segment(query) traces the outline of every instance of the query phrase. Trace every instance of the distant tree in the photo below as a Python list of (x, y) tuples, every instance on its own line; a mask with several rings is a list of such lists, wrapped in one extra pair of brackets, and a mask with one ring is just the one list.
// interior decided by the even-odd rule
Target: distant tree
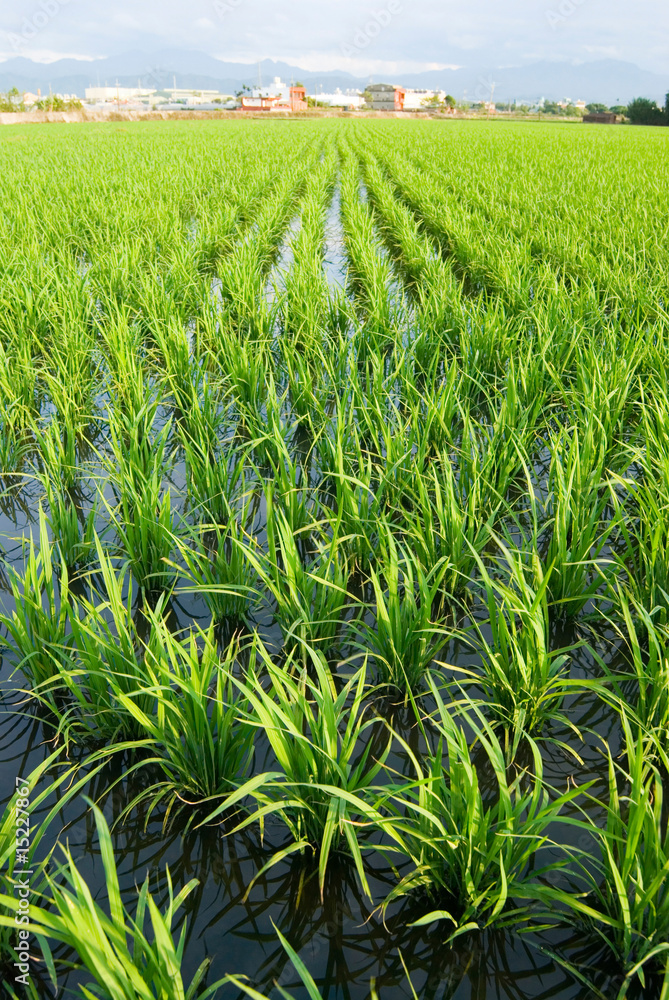
[(623, 115), (623, 116), (627, 115), (627, 110), (628, 110), (626, 105), (615, 105), (610, 108), (610, 111), (618, 115)]
[(544, 112), (549, 114), (553, 114), (555, 115), (560, 114), (561, 110), (559, 106), (556, 102), (552, 102), (546, 101), (543, 108)]
[(373, 103), (373, 95), (371, 91), (365, 90), (363, 94), (363, 101), (365, 106), (371, 107)]
[(568, 104), (564, 110), (564, 114), (569, 117), (580, 117), (581, 112), (576, 106), (572, 104)]
[[(448, 108), (454, 109), (457, 103), (455, 98), (451, 95), (447, 94), (444, 99), (444, 106)], [(668, 99), (669, 102), (669, 95), (667, 95)]]
[(664, 113), (665, 117), (665, 124), (669, 125), (669, 93), (666, 94), (665, 101)]
[(636, 98), (628, 105), (627, 112), (627, 116), (633, 124), (648, 125), (660, 125), (665, 124), (665, 113), (660, 109), (655, 101), (645, 98)]
[(594, 114), (601, 113), (605, 113), (609, 111), (608, 106), (604, 104), (594, 102), (596, 103), (591, 103), (586, 106), (587, 112)]
[(14, 87), (5, 94), (0, 94), (0, 112), (17, 112), (25, 110), (25, 106), (23, 96), (19, 91), (17, 87)]
[(301, 88), (305, 86), (304, 85), (301, 81), (297, 81), (293, 86)]

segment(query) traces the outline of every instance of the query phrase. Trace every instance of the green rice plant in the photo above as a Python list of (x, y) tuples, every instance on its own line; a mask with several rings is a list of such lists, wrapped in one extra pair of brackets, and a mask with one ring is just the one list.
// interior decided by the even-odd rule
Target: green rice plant
[(218, 379), (203, 368), (198, 373), (196, 391), (188, 406), (178, 413), (176, 429), (183, 449), (188, 445), (197, 445), (202, 456), (207, 457), (212, 461), (218, 453), (220, 444), (226, 428), (228, 417), (223, 397), (223, 391)]
[[(139, 709), (147, 715), (155, 714), (157, 693), (147, 685), (144, 663), (144, 644), (127, 595), (132, 593), (132, 581), (125, 566), (115, 572), (111, 557), (104, 549), (97, 534), (94, 539), (97, 556), (97, 565), (102, 584), (101, 591), (93, 591), (90, 598), (80, 595), (78, 599), (79, 613), (69, 615), (70, 634), (67, 648), (68, 658), (58, 657), (58, 649), (52, 656), (54, 673), (51, 683), (45, 686), (45, 694), (52, 690), (68, 694), (68, 700), (51, 707), (58, 721), (59, 734), (67, 741), (80, 742), (88, 738), (111, 744), (126, 739), (139, 741), (144, 735), (132, 714), (126, 710), (119, 695), (131, 696)], [(156, 617), (162, 613), (165, 601), (161, 595), (154, 610)]]
[(318, 353), (314, 360), (304, 355), (301, 351), (289, 347), (285, 341), (282, 345), (283, 363), (286, 370), (291, 408), (292, 413), (299, 417), (301, 421), (315, 430), (322, 419), (321, 406), (317, 392), (323, 376), (322, 356)]
[(428, 668), (448, 638), (447, 632), (433, 622), (433, 612), (438, 600), (449, 565), (445, 556), (429, 571), (425, 571), (408, 549), (398, 546), (388, 525), (381, 525), (381, 544), (378, 553), (379, 572), (370, 569), (370, 578), (374, 592), (375, 623), (361, 625), (362, 649), (369, 649), (380, 681), (408, 695), (419, 687)]
[(223, 527), (231, 516), (235, 501), (244, 494), (247, 470), (246, 465), (246, 449), (241, 449), (240, 454), (228, 453), (227, 449), (213, 452), (203, 445), (202, 436), (198, 439), (189, 437), (183, 441), (188, 478), (189, 506), (198, 520), (208, 522)]
[(169, 488), (162, 493), (162, 487), (157, 478), (153, 478), (139, 495), (123, 490), (118, 508), (109, 512), (112, 526), (116, 532), (125, 555), (129, 570), (144, 592), (155, 593), (168, 590), (174, 582), (174, 573), (170, 559), (173, 551), (176, 522)]
[[(542, 757), (536, 744), (531, 741), (532, 774), (519, 769), (510, 775), (504, 750), (480, 709), (471, 702), (469, 710), (460, 709), (460, 717), (444, 700), (434, 674), (429, 674), (428, 683), (436, 708), (429, 720), (438, 741), (435, 749), (420, 757), (401, 736), (394, 734), (413, 765), (416, 778), (402, 785), (394, 781), (375, 804), (382, 812), (391, 816), (380, 821), (393, 847), (411, 861), (414, 868), (397, 883), (383, 903), (384, 912), (397, 898), (413, 897), (414, 908), (428, 911), (413, 922), (416, 927), (444, 920), (452, 929), (448, 942), (462, 934), (494, 925), (507, 926), (526, 921), (528, 912), (514, 904), (535, 880), (564, 865), (566, 860), (541, 862), (540, 852), (554, 845), (549, 833), (563, 810), (580, 792), (577, 788), (553, 798), (543, 783)], [(481, 769), (494, 775), (494, 794), (489, 795), (482, 785)], [(475, 739), (474, 748), (469, 748), (464, 723)], [(479, 749), (480, 762), (474, 757), (473, 749)]]
[(547, 592), (551, 576), (542, 574), (540, 563), (535, 553), (528, 558), (521, 553), (510, 549), (498, 540), (497, 544), (505, 566), (505, 578), (490, 573), (479, 556), (475, 555), (487, 616), (484, 624), (473, 615), (469, 636), (481, 659), (480, 667), (468, 674), (485, 691), (490, 711), (512, 739), (514, 753), (521, 735), (540, 735), (548, 724), (556, 722), (574, 729), (562, 708), (565, 697), (578, 683), (569, 679), (568, 665), (571, 654), (577, 646), (562, 650), (552, 648)]
[(143, 354), (139, 325), (132, 323), (126, 309), (115, 302), (112, 307), (108, 304), (106, 321), (100, 328), (101, 345), (107, 370), (105, 381), (109, 388), (109, 395), (115, 404), (114, 409), (129, 414), (140, 413), (146, 402), (148, 385), (147, 366)]
[[(257, 574), (247, 555), (243, 526), (245, 517), (243, 513), (239, 522), (235, 516), (231, 516), (224, 528), (217, 524), (210, 528), (205, 527), (204, 538), (194, 532), (189, 533), (188, 538), (177, 539), (176, 544), (179, 555), (181, 575), (191, 581), (194, 592), (202, 596), (210, 613), (213, 625), (219, 625), (227, 621), (242, 622), (246, 620), (258, 599)], [(179, 594), (191, 591), (182, 584), (178, 589)]]
[(647, 758), (647, 741), (641, 734), (636, 739), (624, 712), (622, 718), (626, 744), (626, 766), (616, 763), (608, 746), (604, 749), (608, 762), (608, 801), (596, 805), (605, 808), (606, 820), (604, 827), (597, 826), (586, 814), (586, 820), (599, 848), (597, 856), (580, 865), (581, 892), (569, 892), (553, 887), (537, 890), (537, 897), (548, 904), (553, 918), (558, 907), (563, 908), (566, 918), (605, 947), (610, 959), (625, 977), (615, 1000), (624, 1000), (636, 979), (645, 990), (648, 975), (655, 971), (663, 975), (665, 992), (669, 983), (669, 836), (664, 799), (663, 778)]
[(22, 411), (15, 403), (7, 407), (0, 408), (0, 478), (6, 482), (21, 471), (31, 448), (31, 442), (24, 424)]
[(126, 412), (119, 408), (109, 409), (107, 415), (111, 455), (106, 457), (105, 466), (112, 484), (120, 490), (127, 486), (130, 492), (140, 494), (146, 479), (159, 478), (170, 469), (173, 457), (170, 448), (171, 421), (167, 420), (161, 428), (157, 430), (159, 400), (154, 396), (142, 399), (139, 409)]
[(582, 433), (577, 426), (562, 433), (551, 442), (551, 463), (548, 480), (549, 499), (547, 505), (549, 520), (546, 528), (547, 542), (540, 549), (544, 567), (551, 567), (547, 591), (548, 599), (559, 617), (575, 618), (615, 571), (615, 561), (602, 559), (602, 552), (617, 522), (615, 518), (603, 519), (609, 496), (606, 487), (604, 463), (606, 455), (603, 445), (597, 445), (593, 428), (589, 426)]
[[(74, 950), (78, 964), (93, 978), (89, 985), (81, 988), (79, 996), (104, 1000), (203, 1000), (215, 993), (226, 980), (220, 980), (203, 991), (198, 992), (209, 964), (207, 959), (199, 967), (188, 986), (183, 981), (181, 969), (186, 938), (185, 921), (175, 945), (172, 928), (176, 913), (198, 882), (192, 879), (175, 897), (168, 868), (166, 872), (169, 895), (168, 904), (162, 914), (150, 892), (148, 874), (139, 892), (134, 914), (123, 904), (109, 829), (102, 812), (91, 802), (96, 823), (109, 903), (107, 913), (95, 900), (81, 873), (69, 848), (63, 848), (64, 863), (57, 866), (55, 874), (46, 874), (49, 892), (46, 898), (53, 908), (31, 904), (29, 911), (30, 921), (25, 928), (31, 933), (37, 935), (55, 987), (57, 983), (55, 966), (48, 941), (61, 942)], [(0, 894), (0, 904), (16, 912), (18, 899)], [(0, 916), (0, 923), (10, 927), (13, 919)]]
[[(59, 748), (50, 754), (24, 778), (17, 777), (15, 788), (0, 817), (0, 895), (12, 897), (15, 905), (21, 898), (14, 894), (14, 881), (29, 879), (31, 893), (38, 894), (45, 891), (48, 865), (56, 845), (56, 840), (41, 861), (36, 859), (47, 834), (52, 835), (54, 821), (65, 805), (76, 797), (104, 763), (96, 762), (96, 754), (89, 757), (90, 766), (83, 778), (79, 774), (79, 765), (64, 766), (51, 782), (46, 780), (50, 772), (62, 763), (63, 749)], [(19, 959), (15, 947), (19, 936), (18, 932), (28, 923), (27, 910), (16, 914), (14, 909), (0, 903), (0, 975), (6, 970), (6, 984), (15, 979), (17, 973), (12, 964)], [(55, 793), (58, 799), (38, 821), (30, 822), (38, 817), (40, 808), (44, 808)], [(24, 940), (28, 933), (20, 935)]]
[[(651, 614), (622, 586), (618, 585), (616, 592), (615, 616), (607, 619), (622, 641), (622, 648), (629, 665), (629, 671), (614, 670), (605, 658), (597, 657), (600, 667), (607, 680), (607, 685), (601, 696), (612, 701), (634, 724), (656, 740), (660, 756), (669, 750), (669, 627), (656, 622)], [(630, 680), (635, 683), (634, 695), (630, 694)]]
[[(136, 731), (153, 743), (151, 763), (158, 766), (164, 775), (162, 780), (149, 786), (126, 807), (127, 813), (141, 802), (149, 800), (152, 812), (159, 803), (168, 800), (164, 823), (168, 823), (171, 812), (189, 811), (188, 827), (193, 820), (195, 807), (210, 808), (211, 801), (227, 796), (247, 774), (253, 757), (255, 730), (245, 719), (248, 714), (246, 698), (236, 692), (233, 673), (239, 645), (233, 640), (220, 658), (213, 628), (193, 631), (184, 639), (173, 636), (162, 616), (148, 610), (151, 632), (143, 655), (142, 676), (135, 690), (122, 690), (111, 674), (109, 680), (113, 698), (136, 724)], [(142, 707), (148, 703), (152, 706), (149, 712)]]
[(49, 479), (41, 478), (49, 508), (49, 514), (47, 520), (59, 559), (71, 570), (88, 565), (92, 560), (94, 553), (94, 538), (99, 511), (98, 502), (94, 502), (87, 514), (75, 501), (73, 497), (53, 484)]
[(92, 418), (94, 407), (95, 384), (97, 380), (99, 368), (99, 355), (94, 352), (94, 339), (85, 322), (65, 316), (57, 337), (49, 337), (43, 346), (47, 348), (42, 360), (41, 378), (61, 423), (76, 437), (82, 434)]
[(72, 490), (77, 484), (79, 477), (76, 438), (72, 428), (54, 418), (46, 427), (39, 427), (35, 425), (33, 433), (38, 444), (43, 471), (46, 476), (66, 490)]
[(336, 644), (349, 598), (347, 587), (350, 575), (346, 558), (339, 551), (338, 538), (318, 543), (313, 561), (309, 563), (298, 551), (295, 535), (283, 511), (274, 506), (271, 489), (267, 494), (267, 554), (260, 552), (256, 545), (246, 545), (244, 555), (262, 583), (272, 595), (276, 606), (275, 617), (281, 629), (286, 650), (290, 651), (297, 647), (303, 656), (312, 647), (327, 655)]
[(0, 343), (0, 407), (4, 414), (13, 413), (12, 423), (17, 432), (28, 430), (38, 415), (39, 409), (37, 368), (32, 355), (32, 342), (30, 338), (21, 338), (15, 342), (9, 351), (4, 343)]
[(187, 334), (183, 327), (173, 320), (165, 328), (158, 323), (152, 332), (156, 342), (157, 364), (159, 377), (164, 384), (168, 394), (172, 397), (179, 411), (186, 412), (191, 408), (199, 405), (199, 383), (202, 372), (193, 364)]
[(377, 490), (377, 473), (372, 457), (363, 449), (360, 435), (347, 408), (340, 406), (336, 415), (337, 424), (332, 436), (324, 435), (319, 442), (320, 467), (324, 477), (324, 501), (321, 510), (333, 537), (342, 538), (341, 547), (349, 556), (353, 568), (366, 572), (374, 556), (378, 524), (383, 512), (382, 498)]
[(349, 279), (358, 297), (365, 316), (365, 327), (368, 336), (374, 337), (377, 346), (387, 342), (395, 320), (396, 304), (390, 292), (391, 276), (390, 266), (374, 233), (374, 215), (370, 207), (361, 203), (359, 197), (359, 170), (353, 159), (349, 154), (342, 165), (341, 184), (341, 200), (342, 220), (349, 263)]
[(71, 607), (67, 567), (61, 562), (58, 578), (54, 568), (54, 549), (48, 538), (47, 523), (43, 510), (39, 510), (39, 545), (35, 544), (32, 534), (29, 541), (22, 574), (12, 567), (10, 571), (10, 586), (16, 609), (9, 616), (0, 612), (0, 622), (7, 631), (11, 650), (16, 659), (16, 668), (21, 670), (36, 693), (42, 685), (58, 675), (59, 666), (68, 663), (68, 647), (71, 641), (70, 631)]
[(352, 857), (364, 892), (371, 896), (363, 861), (359, 830), (360, 823), (373, 822), (378, 814), (367, 804), (367, 794), (390, 752), (390, 739), (376, 756), (372, 756), (372, 742), (363, 738), (378, 723), (366, 712), (366, 663), (339, 690), (321, 654), (310, 650), (310, 663), (292, 676), (290, 659), (285, 667), (276, 666), (260, 641), (254, 640), (253, 656), (259, 658), (271, 682), (267, 690), (253, 665), (244, 680), (234, 682), (251, 707), (243, 719), (266, 734), (279, 769), (255, 775), (219, 804), (204, 821), (208, 823), (250, 797), (259, 807), (234, 828), (240, 830), (273, 814), (286, 824), (292, 842), (273, 856), (263, 871), (291, 853), (310, 850), (318, 854), (319, 883), (322, 895), (328, 861), (334, 852), (344, 852)]
[(451, 599), (462, 599), (477, 568), (475, 553), (480, 555), (490, 542), (494, 521), (494, 514), (485, 515), (480, 506), (480, 491), (475, 483), (463, 497), (449, 455), (431, 466), (428, 472), (417, 480), (412, 511), (405, 516), (407, 538), (413, 551), (423, 567), (431, 567), (447, 561), (442, 584), (444, 594)]
[(639, 473), (612, 477), (611, 500), (617, 515), (620, 543), (617, 553), (617, 571), (625, 574), (635, 601), (649, 612), (654, 620), (663, 625), (668, 622), (669, 592), (669, 451), (667, 428), (669, 424), (669, 405), (660, 390), (653, 406), (644, 409), (644, 428), (645, 448), (631, 453), (640, 467)]
[(168, 422), (155, 436), (152, 431), (156, 416), (155, 404), (148, 403), (137, 414), (127, 417), (123, 414), (115, 413), (109, 423), (114, 463), (107, 462), (112, 483), (117, 494), (118, 503), (114, 509), (105, 501), (112, 526), (115, 530), (133, 576), (144, 592), (158, 592), (169, 588), (175, 575), (169, 565), (177, 524), (169, 488), (163, 489), (163, 479), (170, 461), (167, 451), (171, 426)]
[(653, 620), (664, 626), (669, 620), (669, 493), (662, 479), (655, 478), (646, 482), (616, 480), (627, 490), (634, 516), (624, 516), (619, 497), (614, 495), (613, 502), (617, 509), (619, 527), (622, 544), (616, 558), (616, 568), (619, 574), (626, 576), (635, 601), (649, 612)]
[(306, 535), (306, 530), (313, 521), (313, 490), (309, 489), (304, 459), (300, 456), (292, 457), (286, 439), (282, 434), (276, 433), (274, 437), (274, 450), (277, 457), (271, 456), (269, 461), (273, 474), (270, 491), (271, 497), (268, 501), (269, 506), (274, 510), (274, 505), (283, 512), (294, 534), (302, 532)]

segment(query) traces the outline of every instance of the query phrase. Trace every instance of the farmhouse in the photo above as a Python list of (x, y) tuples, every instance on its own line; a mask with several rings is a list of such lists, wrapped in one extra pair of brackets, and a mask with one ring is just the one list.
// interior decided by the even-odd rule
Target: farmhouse
[(376, 111), (400, 111), (404, 109), (405, 90), (397, 86), (386, 84), (374, 84), (367, 87), (367, 91), (372, 95), (372, 108)]
[(308, 109), (305, 87), (284, 84), (278, 76), (267, 89), (257, 88), (252, 95), (245, 95), (241, 97), (241, 111), (302, 111)]

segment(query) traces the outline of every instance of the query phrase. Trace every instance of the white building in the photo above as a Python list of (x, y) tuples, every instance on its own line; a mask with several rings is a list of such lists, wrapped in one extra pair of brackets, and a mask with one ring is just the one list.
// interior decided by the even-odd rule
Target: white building
[(285, 101), (290, 101), (290, 85), (283, 82), (280, 77), (275, 77), (273, 83), (266, 87), (254, 87), (252, 93), (253, 97), (258, 99), (263, 97), (280, 98)]
[(155, 88), (151, 89), (138, 88), (112, 87), (104, 86), (106, 87), (89, 87), (85, 89), (85, 97), (87, 101), (114, 101), (118, 100), (122, 101), (133, 100), (143, 97), (149, 97), (155, 93)]
[(403, 106), (405, 111), (420, 110), (424, 109), (428, 103), (435, 98), (441, 103), (446, 96), (446, 92), (442, 90), (437, 91), (426, 89), (407, 89), (405, 92), (404, 102)]
[(334, 93), (317, 93), (310, 95), (315, 101), (325, 104), (331, 107), (340, 107), (351, 109), (359, 109), (364, 102), (363, 94), (356, 90), (347, 90), (345, 93), (338, 87)]

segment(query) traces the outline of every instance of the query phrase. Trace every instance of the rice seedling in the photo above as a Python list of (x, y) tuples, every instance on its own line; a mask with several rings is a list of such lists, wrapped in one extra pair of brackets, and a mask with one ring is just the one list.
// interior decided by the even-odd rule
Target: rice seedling
[[(74, 949), (81, 967), (92, 977), (92, 982), (79, 995), (83, 997), (95, 996), (107, 1000), (121, 1000), (177, 997), (181, 1000), (212, 996), (225, 981), (221, 980), (198, 993), (209, 963), (205, 961), (197, 970), (188, 986), (183, 982), (181, 970), (186, 936), (185, 922), (175, 944), (172, 927), (176, 914), (196, 885), (197, 879), (187, 883), (175, 896), (167, 869), (169, 903), (161, 913), (150, 891), (148, 873), (139, 892), (134, 914), (129, 912), (122, 900), (109, 828), (101, 811), (90, 802), (96, 823), (109, 903), (108, 914), (94, 899), (69, 848), (63, 848), (64, 862), (58, 866), (54, 875), (48, 873), (49, 900), (55, 909), (31, 905), (26, 930), (39, 936), (45, 961), (50, 969), (54, 988), (57, 984), (56, 970), (48, 941), (58, 941)], [(19, 902), (13, 897), (0, 894), (0, 903), (15, 912)], [(13, 920), (0, 916), (0, 924), (12, 926)], [(59, 876), (64, 880), (62, 884), (55, 879)]]
[[(203, 538), (192, 533), (192, 545), (187, 544), (185, 539), (176, 540), (181, 566), (181, 575), (191, 581), (194, 592), (202, 596), (210, 613), (213, 625), (220, 625), (226, 621), (237, 622), (245, 621), (258, 601), (257, 576), (253, 565), (248, 557), (242, 525), (245, 519), (243, 515), (240, 522), (232, 515), (224, 529), (216, 525), (210, 529), (205, 529)], [(181, 585), (178, 589), (178, 593), (189, 593), (188, 587)]]
[(307, 560), (298, 549), (296, 537), (283, 511), (274, 507), (271, 490), (267, 495), (267, 554), (258, 552), (255, 546), (245, 546), (244, 556), (273, 598), (276, 606), (275, 618), (280, 626), (287, 652), (297, 647), (305, 656), (312, 647), (327, 655), (335, 645), (340, 631), (349, 597), (348, 590), (349, 572), (347, 562), (338, 552), (338, 539), (317, 543), (312, 560)]
[[(141, 679), (134, 690), (124, 690), (110, 678), (113, 700), (133, 719), (142, 738), (153, 741), (151, 763), (158, 765), (164, 776), (162, 780), (150, 786), (126, 807), (128, 812), (148, 798), (152, 810), (162, 801), (168, 800), (163, 823), (168, 823), (170, 814), (189, 810), (188, 827), (193, 820), (195, 807), (211, 808), (211, 801), (225, 796), (246, 777), (253, 755), (255, 731), (243, 718), (247, 713), (245, 698), (237, 693), (232, 675), (239, 646), (233, 639), (220, 659), (213, 628), (179, 640), (169, 631), (163, 618), (149, 611), (151, 633), (144, 652)], [(144, 710), (147, 702), (152, 706), (150, 711)]]
[(176, 533), (177, 523), (170, 490), (164, 487), (163, 478), (169, 463), (167, 451), (171, 427), (169, 422), (153, 437), (151, 431), (156, 415), (155, 406), (147, 406), (131, 419), (114, 417), (110, 424), (114, 461), (109, 473), (119, 501), (114, 509), (106, 503), (111, 525), (115, 531), (133, 577), (145, 592), (155, 592), (167, 589), (173, 581), (173, 572), (168, 564), (173, 550), (173, 538)]
[(76, 486), (78, 479), (76, 438), (71, 428), (66, 424), (60, 424), (58, 420), (54, 419), (44, 428), (35, 427), (33, 432), (39, 448), (44, 474), (64, 489), (71, 490)]
[(465, 496), (461, 496), (457, 477), (449, 456), (432, 465), (428, 473), (417, 481), (413, 511), (405, 516), (407, 536), (422, 566), (427, 568), (446, 563), (447, 567), (443, 576), (442, 587), (444, 594), (451, 600), (464, 598), (468, 584), (477, 570), (475, 554), (481, 554), (491, 539), (495, 516), (481, 511), (481, 497), (478, 483), (472, 484)]
[(370, 576), (375, 598), (373, 624), (364, 624), (361, 629), (361, 649), (369, 650), (376, 667), (379, 681), (399, 690), (405, 694), (418, 689), (428, 668), (447, 639), (447, 633), (433, 622), (432, 616), (449, 566), (445, 556), (427, 573), (416, 561), (408, 550), (399, 549), (388, 526), (383, 524), (379, 556), (380, 574), (372, 568)]
[(645, 988), (648, 976), (655, 970), (663, 976), (665, 991), (669, 977), (669, 841), (661, 775), (646, 759), (646, 740), (640, 735), (635, 738), (630, 724), (623, 713), (627, 765), (617, 764), (607, 746), (605, 751), (608, 762), (608, 801), (605, 805), (605, 823), (601, 828), (588, 821), (598, 849), (592, 864), (579, 864), (580, 891), (570, 893), (552, 886), (536, 893), (554, 912), (558, 906), (564, 908), (566, 918), (578, 926), (581, 932), (590, 935), (605, 945), (609, 960), (619, 968), (624, 978), (615, 1000), (623, 1000), (635, 979)]
[(67, 566), (61, 563), (58, 578), (54, 566), (54, 551), (48, 537), (46, 516), (40, 507), (39, 520), (39, 544), (30, 536), (23, 574), (12, 568), (9, 582), (16, 609), (10, 615), (0, 614), (0, 622), (7, 631), (11, 650), (16, 661), (16, 668), (21, 670), (34, 691), (38, 691), (44, 683), (58, 675), (58, 666), (67, 664), (70, 639), (69, 623), (71, 615)]
[[(562, 811), (580, 792), (574, 789), (553, 799), (543, 784), (542, 756), (532, 741), (532, 773), (509, 774), (505, 752), (482, 712), (473, 705), (460, 719), (446, 703), (432, 673), (428, 683), (437, 708), (430, 720), (437, 739), (436, 750), (421, 758), (396, 734), (414, 767), (416, 779), (402, 785), (394, 782), (376, 806), (390, 809), (391, 818), (382, 820), (383, 829), (391, 836), (392, 848), (410, 859), (414, 868), (400, 880), (383, 903), (384, 911), (396, 899), (410, 895), (418, 908), (428, 911), (414, 920), (417, 927), (444, 920), (447, 925), (447, 940), (498, 923), (505, 926), (526, 920), (528, 914), (515, 903), (528, 884), (555, 869), (548, 855), (544, 866), (538, 853), (552, 845), (550, 830)], [(485, 767), (494, 774), (494, 794), (489, 797), (482, 787), (481, 766), (474, 761), (462, 721), (474, 735)]]
[(234, 682), (250, 705), (243, 717), (250, 725), (264, 731), (279, 769), (257, 774), (239, 787), (211, 812), (204, 822), (210, 822), (250, 796), (259, 807), (234, 828), (240, 830), (273, 814), (284, 822), (291, 836), (290, 844), (276, 853), (267, 865), (274, 865), (293, 852), (311, 850), (318, 855), (319, 884), (322, 892), (329, 858), (334, 852), (343, 851), (352, 857), (363, 889), (371, 897), (363, 860), (358, 828), (361, 822), (375, 820), (376, 812), (366, 802), (366, 793), (380, 772), (390, 750), (390, 739), (375, 758), (371, 754), (372, 743), (363, 737), (378, 722), (365, 711), (366, 669), (364, 665), (337, 692), (333, 678), (320, 653), (310, 651), (309, 671), (305, 666), (293, 677), (289, 671), (274, 664), (261, 643), (255, 641), (254, 649), (270, 680), (269, 691), (265, 689), (253, 665), (244, 680)]
[(490, 711), (504, 728), (515, 753), (521, 734), (540, 735), (548, 724), (559, 722), (571, 728), (569, 718), (562, 710), (565, 697), (577, 684), (569, 678), (568, 662), (574, 649), (554, 649), (551, 642), (547, 591), (551, 576), (543, 575), (536, 554), (530, 561), (498, 542), (499, 549), (506, 567), (507, 579), (490, 573), (479, 556), (475, 555), (487, 614), (484, 628), (474, 615), (471, 626), (471, 636), (481, 656), (481, 667), (470, 675), (486, 692)]
[(69, 570), (86, 566), (94, 557), (94, 539), (99, 513), (97, 497), (88, 511), (70, 495), (54, 486), (49, 480), (42, 480), (49, 509), (47, 521), (56, 547), (58, 557)]
[[(50, 754), (24, 778), (17, 777), (14, 790), (0, 817), (0, 897), (12, 899), (12, 905), (0, 902), (0, 972), (3, 976), (3, 983), (9, 990), (9, 983), (16, 981), (16, 968), (13, 963), (19, 961), (17, 945), (24, 944), (29, 935), (25, 928), (28, 921), (28, 903), (21, 904), (22, 895), (16, 891), (29, 881), (31, 894), (38, 895), (46, 890), (48, 866), (56, 847), (55, 838), (47, 851), (43, 853), (43, 841), (54, 834), (55, 821), (66, 805), (78, 796), (94, 774), (103, 766), (93, 754), (90, 759), (90, 772), (82, 777), (78, 773), (78, 765), (65, 766), (61, 748)], [(50, 782), (44, 783), (59, 766), (61, 771)], [(49, 800), (55, 795), (56, 803), (48, 807)]]
[[(608, 683), (604, 697), (612, 698), (617, 705), (634, 724), (640, 726), (645, 733), (656, 740), (660, 756), (668, 750), (667, 735), (669, 730), (669, 637), (667, 626), (658, 624), (650, 613), (641, 606), (624, 588), (619, 586), (616, 593), (616, 618), (610, 621), (621, 638), (626, 655), (628, 671), (614, 671), (604, 659), (599, 656), (599, 663)], [(630, 694), (630, 681), (635, 686), (634, 696)], [(646, 752), (650, 755), (654, 745), (651, 741)]]
[[(93, 590), (90, 600), (81, 594), (78, 599), (78, 613), (69, 615), (70, 632), (65, 643), (45, 653), (51, 657), (51, 681), (44, 685), (43, 697), (51, 692), (66, 693), (70, 699), (53, 706), (52, 710), (58, 721), (58, 730), (65, 740), (78, 742), (90, 738), (111, 743), (125, 739), (141, 739), (144, 734), (124, 705), (121, 696), (132, 697), (138, 710), (150, 715), (155, 713), (157, 693), (147, 685), (144, 663), (144, 645), (127, 595), (133, 593), (132, 581), (125, 567), (115, 572), (110, 556), (104, 551), (99, 537), (95, 535), (98, 571), (102, 586), (99, 591)], [(159, 597), (153, 612), (158, 615), (163, 611), (164, 599)]]
[(616, 525), (616, 519), (603, 520), (608, 498), (604, 476), (605, 449), (596, 443), (593, 427), (589, 425), (583, 434), (577, 426), (551, 443), (551, 465), (548, 481), (549, 498), (548, 505), (549, 520), (544, 544), (539, 542), (542, 561), (545, 567), (552, 567), (548, 584), (548, 597), (557, 614), (571, 619), (579, 614), (611, 576), (615, 563), (602, 558), (603, 549)]

